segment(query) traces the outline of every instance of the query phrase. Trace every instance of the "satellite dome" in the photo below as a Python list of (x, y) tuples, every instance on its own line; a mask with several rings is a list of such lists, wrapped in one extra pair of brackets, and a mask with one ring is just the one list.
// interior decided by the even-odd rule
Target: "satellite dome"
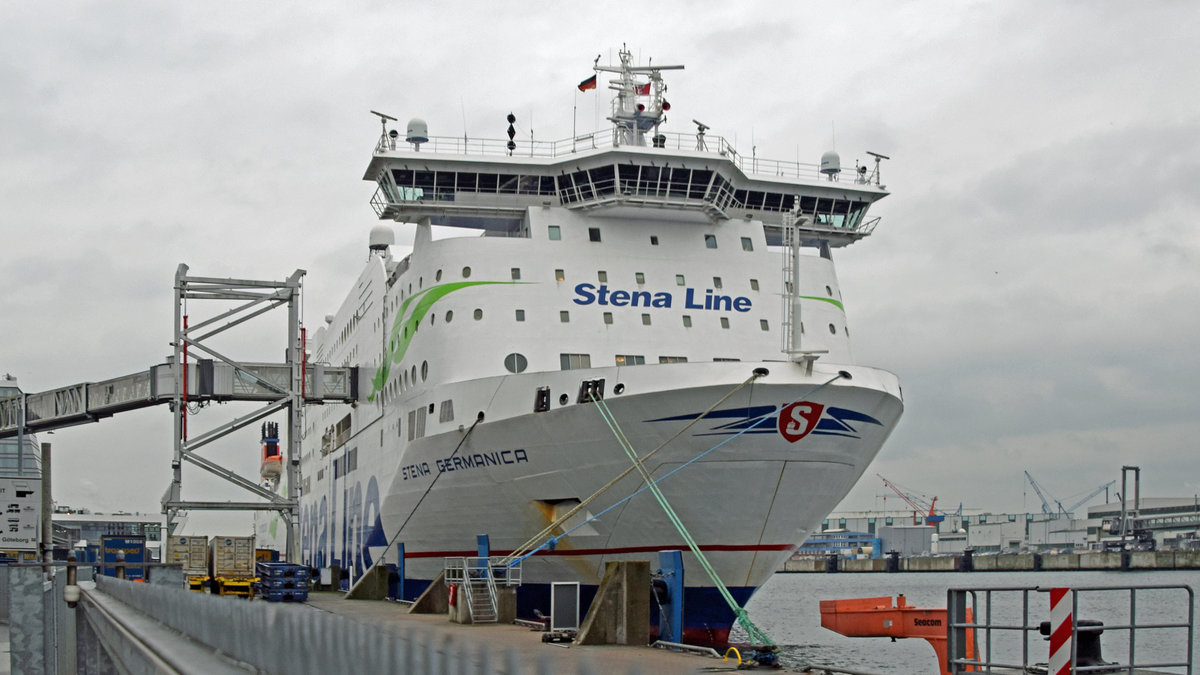
[(395, 244), (395, 240), (394, 231), (389, 227), (385, 225), (377, 225), (371, 229), (369, 237), (369, 248), (372, 250), (386, 250), (388, 246)]
[(412, 118), (407, 124), (407, 128), (405, 140), (410, 143), (419, 144), (429, 141), (429, 136), (426, 122), (419, 118)]
[(840, 173), (841, 169), (840, 162), (840, 157), (837, 152), (831, 150), (825, 153), (821, 156), (820, 167), (820, 173), (832, 176)]

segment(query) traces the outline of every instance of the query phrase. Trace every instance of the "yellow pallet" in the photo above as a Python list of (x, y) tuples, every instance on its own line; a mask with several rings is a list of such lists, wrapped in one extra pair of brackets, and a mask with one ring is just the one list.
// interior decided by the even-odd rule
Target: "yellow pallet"
[(189, 576), (188, 579), (189, 590), (196, 592), (203, 592), (206, 584), (209, 580), (207, 576)]

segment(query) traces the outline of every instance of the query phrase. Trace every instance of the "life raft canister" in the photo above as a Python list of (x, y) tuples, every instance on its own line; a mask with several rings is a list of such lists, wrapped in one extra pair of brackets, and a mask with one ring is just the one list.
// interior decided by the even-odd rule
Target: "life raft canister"
[(455, 607), (457, 598), (457, 584), (450, 584), (448, 588), (448, 605), (451, 607)]

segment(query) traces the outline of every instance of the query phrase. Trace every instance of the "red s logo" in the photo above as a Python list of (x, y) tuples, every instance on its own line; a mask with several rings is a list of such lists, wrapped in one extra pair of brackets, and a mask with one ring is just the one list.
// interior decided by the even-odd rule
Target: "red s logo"
[(784, 407), (780, 412), (778, 419), (778, 431), (788, 441), (793, 443), (807, 436), (816, 426), (825, 408), (822, 404), (800, 401)]

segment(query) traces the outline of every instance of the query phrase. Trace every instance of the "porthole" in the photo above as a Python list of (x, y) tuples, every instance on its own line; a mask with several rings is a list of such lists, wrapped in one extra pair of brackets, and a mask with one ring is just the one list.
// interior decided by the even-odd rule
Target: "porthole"
[(479, 308), (476, 308), (473, 313), (474, 320), (481, 320), (483, 315), (483, 310)]
[(435, 276), (435, 281), (440, 281), (442, 277), (442, 269), (441, 271), (440, 269), (436, 271)]
[(453, 311), (448, 309), (445, 315), (445, 322), (448, 323), (452, 321), (453, 317)]
[(830, 323), (828, 326), (829, 330), (831, 334), (836, 334), (836, 328), (834, 324)]
[(625, 389), (625, 385), (622, 383), (617, 383), (614, 388), (614, 394), (620, 395), (624, 393)]
[(566, 405), (569, 401), (570, 400), (568, 395), (567, 394), (563, 394), (559, 397), (559, 401), (560, 405)]
[(828, 296), (832, 297), (833, 295), (831, 287), (828, 284), (825, 288), (826, 291)]
[(421, 367), (421, 378), (423, 382), (427, 380), (428, 374), (428, 362), (423, 360)]
[(411, 369), (411, 376), (410, 381), (415, 385), (417, 381), (417, 369), (415, 363)]
[(513, 373), (520, 373), (526, 370), (528, 364), (525, 356), (518, 353), (511, 353), (505, 357), (504, 364), (507, 371)]
[(419, 277), (418, 280), (418, 289), (423, 288), (423, 277)]
[(462, 269), (462, 277), (465, 278), (469, 278), (471, 274), (471, 269), (468, 265)]

